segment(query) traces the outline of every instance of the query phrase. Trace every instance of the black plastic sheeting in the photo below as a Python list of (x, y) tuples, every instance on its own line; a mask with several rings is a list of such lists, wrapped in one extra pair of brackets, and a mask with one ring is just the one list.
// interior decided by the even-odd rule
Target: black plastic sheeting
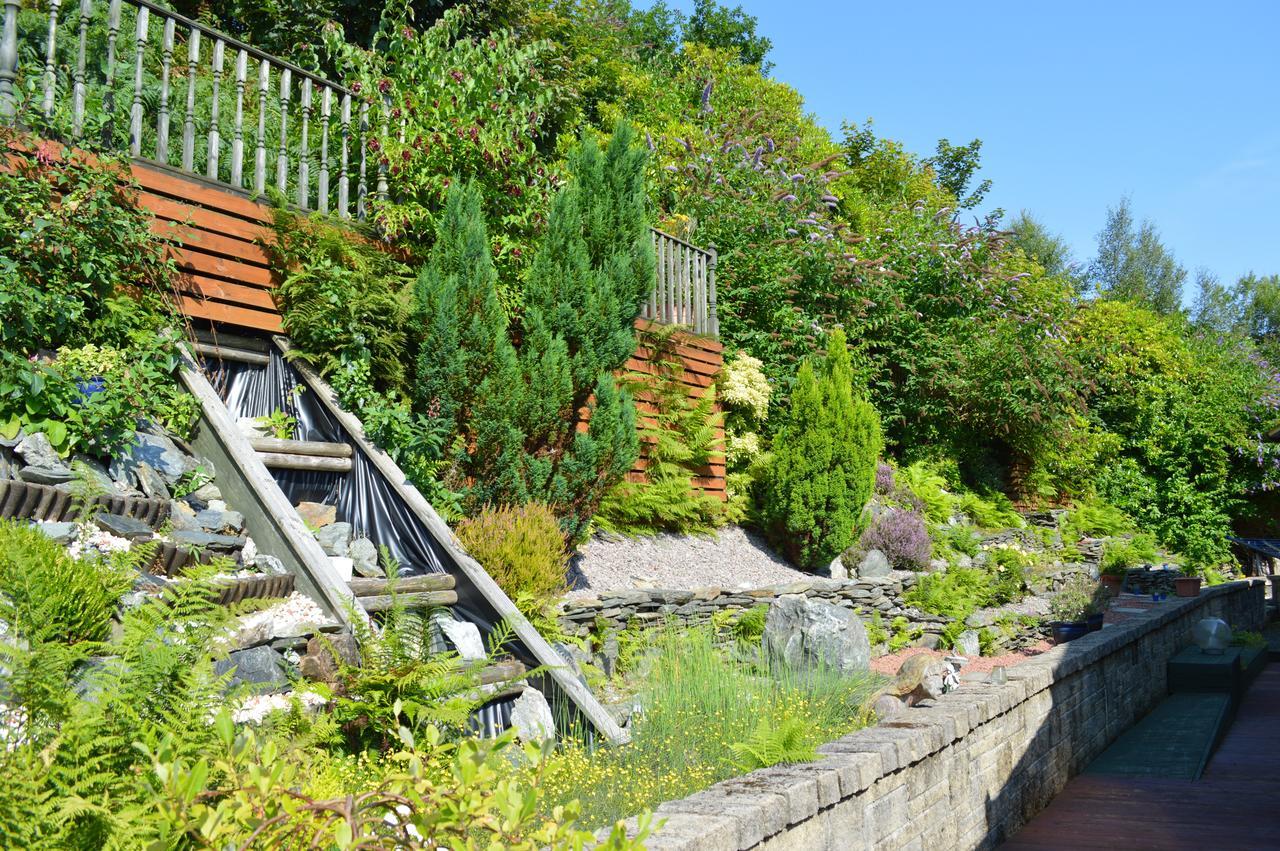
[[(294, 506), (306, 500), (335, 506), (337, 519), (352, 524), (354, 536), (366, 536), (376, 545), (386, 547), (398, 562), (401, 576), (446, 572), (454, 576), (458, 601), (452, 609), (456, 616), (476, 624), (485, 636), (489, 635), (499, 617), (458, 566), (449, 552), (440, 544), (363, 451), (353, 444), (352, 470), (347, 473), (270, 469), (274, 479)], [(279, 410), (296, 419), (295, 439), (352, 444), (345, 430), (278, 351), (273, 348), (267, 366), (209, 359), (204, 365), (209, 381), (223, 399), (233, 419), (265, 417)], [(489, 736), (509, 726), (512, 698), (484, 706), (473, 720)], [(513, 637), (505, 648), (532, 669), (539, 665), (525, 646)], [(539, 685), (548, 686), (551, 678), (542, 676)], [(554, 688), (547, 697), (559, 698), (559, 690)]]

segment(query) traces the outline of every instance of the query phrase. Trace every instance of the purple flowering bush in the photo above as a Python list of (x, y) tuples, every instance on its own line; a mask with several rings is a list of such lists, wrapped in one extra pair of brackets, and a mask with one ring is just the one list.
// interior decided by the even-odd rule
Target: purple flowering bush
[(864, 553), (876, 548), (884, 553), (893, 567), (899, 569), (918, 570), (927, 567), (931, 557), (931, 541), (922, 515), (918, 511), (892, 508), (875, 517), (860, 538), (859, 547)]
[(893, 467), (881, 461), (876, 468), (875, 483), (875, 493), (882, 495), (888, 495), (892, 493), (895, 487), (895, 479)]

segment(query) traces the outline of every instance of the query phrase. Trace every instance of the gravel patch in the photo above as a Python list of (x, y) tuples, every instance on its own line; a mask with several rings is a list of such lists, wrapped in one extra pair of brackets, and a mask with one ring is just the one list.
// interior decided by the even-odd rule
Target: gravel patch
[[(1007, 668), (1052, 649), (1053, 645), (1049, 641), (1042, 640), (1024, 649), (996, 656), (978, 657), (970, 657), (959, 670), (958, 675), (986, 673), (998, 666)], [(937, 659), (957, 655), (952, 651), (941, 651), (922, 648), (907, 648), (897, 652), (873, 658), (870, 666), (872, 671), (891, 677), (896, 675), (902, 664), (910, 657), (923, 654)]]
[(580, 547), (570, 566), (571, 597), (588, 597), (605, 591), (640, 588), (656, 588), (680, 590), (708, 586), (728, 588), (753, 588), (790, 582), (813, 576), (789, 565), (771, 551), (759, 536), (733, 525), (711, 535), (691, 535), (663, 534), (633, 538), (598, 533)]

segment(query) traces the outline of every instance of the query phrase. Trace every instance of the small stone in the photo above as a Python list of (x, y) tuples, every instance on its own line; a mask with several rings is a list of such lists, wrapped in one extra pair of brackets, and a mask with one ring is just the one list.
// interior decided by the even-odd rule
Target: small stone
[(269, 646), (263, 645), (230, 653), (228, 657), (215, 663), (214, 670), (217, 675), (232, 673), (228, 686), (233, 688), (245, 684), (254, 694), (267, 694), (288, 690), (289, 680), (284, 671), (284, 657)]
[(331, 556), (347, 557), (352, 534), (352, 527), (350, 523), (342, 522), (336, 522), (325, 526), (315, 533), (316, 539), (325, 553)]
[(989, 612), (981, 611), (977, 611), (966, 618), (965, 622), (966, 626), (973, 628), (979, 628), (991, 625), (994, 621), (994, 616)]
[(940, 636), (934, 633), (925, 633), (918, 638), (913, 642), (913, 646), (933, 650), (939, 649), (941, 642)]
[(435, 621), (441, 630), (458, 652), (463, 660), (472, 661), (482, 660), (488, 657), (477, 626), (469, 622), (459, 621), (446, 617), (440, 617)]
[(306, 653), (299, 659), (299, 672), (305, 677), (314, 681), (333, 683), (337, 681), (342, 665), (350, 667), (358, 667), (361, 662), (359, 650), (353, 635), (349, 633), (338, 633), (333, 635), (312, 637), (305, 645)]
[(135, 542), (143, 542), (151, 539), (154, 534), (153, 530), (146, 524), (134, 518), (110, 513), (100, 513), (94, 518), (94, 522), (102, 529), (116, 536)]
[(169, 518), (172, 528), (190, 531), (200, 531), (200, 525), (196, 520), (196, 512), (183, 500), (170, 500), (170, 507)]
[(902, 700), (892, 695), (885, 694), (878, 697), (874, 702), (872, 707), (878, 719), (883, 722), (891, 719), (903, 712), (906, 708), (903, 703)]
[(202, 502), (207, 503), (212, 501), (221, 499), (222, 495), (220, 489), (212, 483), (207, 483), (196, 489), (191, 495)]
[(828, 574), (831, 579), (845, 580), (849, 579), (849, 572), (847, 568), (844, 564), (842, 556), (838, 556), (830, 562), (828, 569)]
[(37, 467), (65, 467), (65, 465), (45, 434), (36, 432), (26, 436), (16, 445), (15, 452), (24, 460), (27, 465)]
[(967, 657), (978, 657), (980, 654), (980, 642), (978, 632), (972, 629), (968, 629), (960, 633), (955, 640), (955, 648), (958, 652)]
[(288, 572), (281, 560), (275, 556), (267, 554), (259, 554), (254, 559), (252, 563), (255, 568), (264, 573), (272, 575), (286, 575)]
[(378, 551), (375, 545), (367, 538), (357, 538), (349, 543), (347, 556), (353, 561), (353, 571), (355, 575), (366, 578), (381, 578), (385, 576), (384, 572), (378, 562)]
[(78, 454), (73, 457), (72, 468), (77, 477), (88, 483), (96, 490), (103, 493), (117, 493), (117, 485), (100, 463), (87, 455)]
[(620, 645), (616, 635), (610, 633), (602, 643), (600, 653), (601, 667), (606, 677), (612, 678), (617, 671), (617, 667), (620, 654)]
[(142, 491), (147, 496), (154, 499), (170, 499), (170, 492), (163, 476), (147, 462), (139, 462), (136, 467), (134, 473)]
[(44, 522), (37, 524), (37, 528), (44, 534), (59, 544), (67, 545), (76, 539), (78, 532), (77, 524), (70, 522)]
[(259, 554), (256, 542), (250, 537), (246, 536), (245, 543), (240, 553), (240, 559), (242, 564), (247, 565), (252, 565)]
[(949, 565), (945, 559), (939, 558), (930, 560), (927, 573), (940, 572), (946, 571)]
[(520, 739), (524, 741), (540, 743), (546, 741), (552, 741), (556, 738), (554, 717), (546, 699), (540, 691), (531, 687), (526, 687), (523, 693), (513, 703), (511, 711), (511, 725), (515, 728)]
[(303, 501), (296, 506), (299, 515), (308, 527), (315, 531), (336, 522), (336, 507), (314, 502), (307, 502)]
[(857, 572), (857, 578), (879, 578), (889, 576), (892, 570), (891, 565), (885, 553), (878, 549), (870, 549), (858, 563)]
[(28, 466), (21, 469), (18, 474), (20, 479), (26, 482), (37, 484), (52, 485), (66, 484), (76, 478), (73, 472), (65, 466)]

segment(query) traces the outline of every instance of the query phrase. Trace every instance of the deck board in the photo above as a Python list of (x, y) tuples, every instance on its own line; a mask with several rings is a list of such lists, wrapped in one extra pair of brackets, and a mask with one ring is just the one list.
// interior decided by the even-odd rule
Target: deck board
[(1199, 781), (1138, 778), (1085, 774), (1075, 777), (1044, 811), (1001, 847), (1010, 851), (1050, 851), (1056, 849), (1122, 849), (1129, 851), (1203, 849), (1218, 851), (1245, 851), (1280, 848), (1280, 752), (1280, 665), (1268, 665), (1246, 694), (1235, 721)]

